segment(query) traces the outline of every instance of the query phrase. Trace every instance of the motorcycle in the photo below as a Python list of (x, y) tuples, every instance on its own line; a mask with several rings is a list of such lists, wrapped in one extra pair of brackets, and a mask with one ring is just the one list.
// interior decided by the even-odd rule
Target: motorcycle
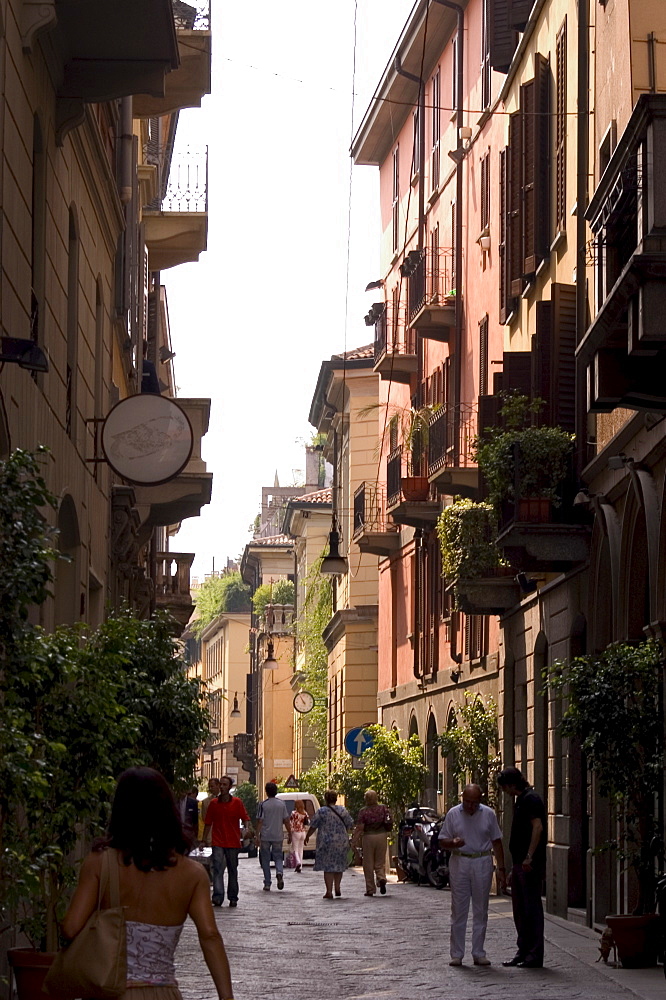
[(420, 885), (423, 880), (437, 888), (444, 888), (448, 883), (448, 853), (440, 851), (437, 842), (433, 837), (434, 831), (439, 832), (440, 816), (428, 806), (415, 806), (407, 810), (399, 828), (398, 839), (398, 861), (408, 879)]

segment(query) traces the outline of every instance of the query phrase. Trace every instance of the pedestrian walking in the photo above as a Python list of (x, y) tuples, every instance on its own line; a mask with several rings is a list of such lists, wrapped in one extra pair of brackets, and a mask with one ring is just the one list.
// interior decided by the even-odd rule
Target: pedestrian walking
[(291, 833), (292, 850), (295, 858), (295, 873), (301, 873), (302, 869), (304, 844), (306, 835), (306, 829), (309, 824), (309, 820), (303, 800), (295, 800), (295, 806), (289, 818)]
[[(206, 815), (209, 804), (220, 794), (220, 779), (213, 777), (209, 779), (207, 787), (208, 795), (199, 803), (200, 825), (202, 829), (205, 824)], [(203, 831), (200, 838), (203, 839)]]
[(292, 840), (291, 830), (289, 822), (289, 813), (284, 801), (276, 798), (278, 789), (274, 782), (269, 782), (264, 786), (267, 797), (258, 807), (255, 842), (259, 849), (259, 856), (264, 878), (264, 891), (271, 891), (271, 876), (270, 865), (272, 859), (275, 865), (277, 887), (280, 891), (284, 888), (283, 871), (283, 841), (282, 830), (283, 826), (287, 832), (289, 844)]
[(388, 835), (392, 829), (393, 823), (388, 807), (379, 803), (377, 792), (369, 788), (364, 795), (364, 807), (358, 814), (355, 832), (361, 837), (362, 861), (366, 887), (365, 896), (375, 896), (377, 886), (382, 895), (386, 894), (386, 858)]
[(198, 790), (195, 788), (189, 790), (178, 800), (178, 807), (182, 824), (190, 844), (190, 849), (195, 846), (198, 836), (199, 827), (198, 823), (199, 819), (199, 808), (197, 798)]
[(338, 795), (334, 790), (327, 790), (324, 795), (325, 805), (318, 810), (311, 820), (305, 840), (305, 847), (313, 831), (317, 830), (317, 838), (314, 871), (323, 871), (326, 889), (323, 899), (332, 899), (336, 896), (341, 896), (341, 881), (343, 873), (348, 864), (349, 840), (348, 830), (355, 824), (345, 807), (335, 805)]
[(175, 978), (174, 954), (186, 917), (190, 916), (195, 923), (204, 958), (212, 976), (219, 1000), (231, 1000), (233, 993), (228, 960), (211, 905), (208, 878), (201, 865), (185, 856), (191, 845), (183, 829), (180, 812), (170, 789), (162, 775), (150, 768), (128, 769), (120, 776), (113, 801), (108, 834), (84, 860), (75, 893), (61, 926), (63, 937), (74, 939), (100, 904), (103, 910), (112, 905), (109, 886), (98, 897), (104, 856), (107, 852), (110, 863), (118, 867), (119, 901), (125, 913), (127, 950), (127, 990), (117, 1000), (183, 1000)]
[(227, 892), (230, 907), (236, 908), (239, 896), (238, 873), (238, 860), (241, 847), (241, 823), (249, 824), (250, 820), (243, 803), (239, 798), (231, 795), (233, 780), (225, 775), (219, 781), (220, 794), (208, 804), (205, 818), (204, 833), (204, 843), (212, 845), (213, 892), (212, 899), (213, 905), (219, 907), (223, 905), (225, 896), (224, 874), (227, 870)]
[(451, 898), (450, 966), (461, 966), (465, 951), (465, 941), (470, 899), (472, 903), (472, 956), (475, 965), (486, 966), (491, 964), (485, 953), (485, 943), (488, 915), (488, 907), (493, 871), (493, 852), (497, 860), (500, 885), (504, 885), (506, 881), (502, 836), (494, 811), (481, 803), (482, 790), (478, 784), (469, 784), (464, 789), (461, 803), (448, 811), (439, 834), (440, 845), (451, 853), (449, 864)]
[(524, 778), (520, 770), (514, 767), (507, 767), (498, 775), (498, 785), (506, 795), (514, 798), (514, 809), (509, 846), (512, 862), (510, 880), (513, 915), (517, 933), (517, 953), (512, 959), (504, 962), (504, 966), (517, 966), (523, 968), (542, 968), (544, 955), (544, 915), (541, 895), (546, 863), (547, 820), (544, 802)]

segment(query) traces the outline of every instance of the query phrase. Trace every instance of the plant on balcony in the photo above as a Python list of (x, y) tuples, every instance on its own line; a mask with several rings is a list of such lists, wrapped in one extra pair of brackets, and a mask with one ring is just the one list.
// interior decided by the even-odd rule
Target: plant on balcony
[(294, 582), (287, 580), (279, 580), (274, 583), (262, 584), (257, 588), (252, 596), (252, 603), (255, 614), (260, 617), (263, 615), (268, 604), (294, 606), (295, 594)]
[(194, 598), (198, 617), (192, 624), (192, 632), (199, 638), (206, 627), (212, 622), (219, 613), (226, 612), (249, 612), (251, 608), (250, 588), (243, 582), (239, 572), (233, 572), (207, 579), (195, 594)]
[(547, 684), (558, 697), (565, 698), (566, 707), (559, 728), (561, 735), (579, 739), (588, 767), (595, 776), (598, 792), (612, 801), (623, 820), (623, 838), (618, 842), (603, 845), (609, 849), (617, 848), (620, 859), (633, 868), (637, 879), (638, 895), (634, 915), (653, 913), (655, 908), (655, 887), (653, 839), (658, 831), (654, 805), (663, 779), (664, 756), (662, 747), (663, 716), (660, 704), (660, 687), (663, 668), (661, 648), (655, 640), (637, 644), (613, 643), (602, 652), (578, 657), (568, 661), (557, 660), (546, 673)]
[(531, 426), (532, 417), (543, 407), (543, 400), (530, 400), (524, 395), (505, 396), (500, 414), (503, 419), (503, 427), (490, 427), (475, 441), (475, 456), (479, 469), (487, 486), (489, 500), (497, 509), (506, 501), (517, 502), (524, 498), (540, 498), (555, 506), (560, 504), (558, 490), (568, 473), (570, 456), (573, 450), (574, 436), (557, 426)]
[(442, 556), (442, 573), (448, 579), (470, 579), (492, 575), (503, 564), (500, 553), (494, 541), (497, 533), (496, 511), (490, 503), (473, 501), (469, 499), (456, 498), (452, 504), (444, 508), (439, 516), (436, 527)]

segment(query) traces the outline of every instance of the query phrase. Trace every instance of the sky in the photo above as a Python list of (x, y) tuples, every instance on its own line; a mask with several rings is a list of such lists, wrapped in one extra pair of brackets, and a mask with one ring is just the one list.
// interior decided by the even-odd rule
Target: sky
[[(167, 291), (177, 392), (180, 397), (211, 397), (210, 427), (202, 443), (202, 455), (214, 477), (212, 503), (198, 517), (184, 521), (171, 549), (196, 553), (191, 575), (200, 578), (239, 555), (251, 537), (249, 526), (260, 509), (261, 487), (273, 484), (276, 472), (282, 486), (304, 482), (304, 447), (314, 431), (307, 417), (321, 364), (336, 353), (372, 342), (373, 332), (362, 320), (374, 297), (363, 289), (378, 277), (380, 230), (377, 167), (352, 168), (351, 227), (348, 222), (355, 0), (341, 0), (328, 4), (306, 0), (253, 0), (252, 4), (212, 0), (213, 85), (201, 108), (181, 112), (176, 145), (209, 146), (209, 213), (208, 248), (196, 262), (161, 272)], [(412, 0), (358, 0), (354, 127), (359, 125), (412, 6)]]

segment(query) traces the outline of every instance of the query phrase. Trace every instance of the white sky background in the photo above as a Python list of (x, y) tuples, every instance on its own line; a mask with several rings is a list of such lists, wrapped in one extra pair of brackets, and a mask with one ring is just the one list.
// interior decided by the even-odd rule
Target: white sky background
[[(321, 362), (344, 349), (354, 0), (257, 0), (239, 4), (226, 0), (212, 0), (213, 91), (200, 108), (180, 113), (177, 145), (209, 145), (209, 216), (208, 249), (197, 262), (165, 271), (178, 396), (212, 398), (210, 428), (203, 440), (203, 456), (214, 476), (212, 503), (198, 517), (185, 521), (171, 548), (196, 553), (192, 574), (199, 577), (238, 555), (251, 536), (248, 527), (260, 508), (261, 486), (273, 484), (276, 469), (282, 486), (304, 481), (304, 444), (314, 431), (307, 420)], [(367, 283), (378, 277), (380, 228), (377, 168), (355, 167), (353, 183), (347, 350), (371, 342), (374, 333), (362, 320), (376, 294), (363, 292)], [(354, 124), (358, 126), (410, 11), (413, 0), (358, 0)]]

